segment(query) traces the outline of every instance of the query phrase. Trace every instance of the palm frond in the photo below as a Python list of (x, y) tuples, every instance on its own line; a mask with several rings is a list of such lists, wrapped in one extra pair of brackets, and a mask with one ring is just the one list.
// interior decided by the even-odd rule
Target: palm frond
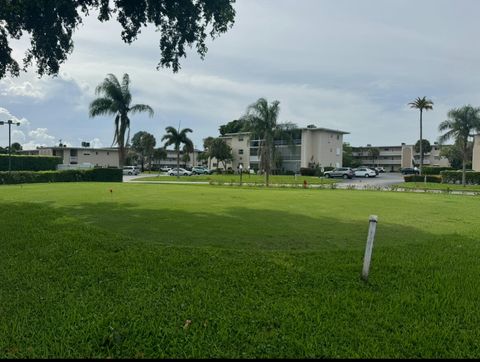
[(133, 106), (129, 109), (129, 110), (131, 114), (146, 112), (148, 112), (150, 117), (153, 117), (154, 113), (153, 109), (148, 105), (141, 104), (137, 104)]
[(101, 115), (115, 114), (116, 112), (115, 108), (113, 106), (113, 101), (110, 99), (102, 97), (103, 98), (98, 98), (94, 100), (90, 103), (89, 110), (89, 117), (93, 117)]

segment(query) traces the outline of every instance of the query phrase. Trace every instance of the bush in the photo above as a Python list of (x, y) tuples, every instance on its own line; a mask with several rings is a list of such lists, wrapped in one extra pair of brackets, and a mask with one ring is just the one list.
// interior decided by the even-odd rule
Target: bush
[[(460, 171), (442, 171), (441, 174), (443, 182), (444, 183), (461, 183), (462, 179), (462, 172)], [(476, 185), (480, 184), (480, 172), (466, 172), (466, 184), (471, 184)]]
[(123, 177), (123, 173), (121, 169), (107, 168), (96, 168), (98, 169), (80, 170), (46, 171), (40, 171), (36, 172), (32, 171), (24, 171), (0, 172), (0, 184), (12, 184), (35, 183), (60, 182), (84, 182), (88, 181), (101, 182), (122, 182)]
[(327, 166), (323, 168), (325, 173), (325, 171), (331, 171), (335, 169), (335, 167)]
[[(18, 155), (11, 155), (11, 171), (37, 171), (56, 170), (57, 165), (62, 163), (62, 157), (44, 156)], [(9, 159), (9, 155), (0, 155), (0, 171), (8, 171)]]
[(442, 183), (442, 177), (438, 175), (405, 175), (404, 178), (405, 182), (424, 182), (426, 176), (426, 182), (435, 183)]
[(313, 168), (307, 168), (303, 167), (301, 168), (300, 169), (300, 174), (303, 176), (314, 176), (315, 174), (315, 169)]
[(449, 167), (437, 167), (431, 166), (433, 167), (428, 166), (424, 166), (422, 170), (422, 173), (425, 175), (440, 175), (442, 171), (449, 171), (454, 170), (453, 168)]
[(286, 170), (285, 173), (285, 175), (292, 176), (296, 175), (295, 174), (295, 172), (290, 170)]

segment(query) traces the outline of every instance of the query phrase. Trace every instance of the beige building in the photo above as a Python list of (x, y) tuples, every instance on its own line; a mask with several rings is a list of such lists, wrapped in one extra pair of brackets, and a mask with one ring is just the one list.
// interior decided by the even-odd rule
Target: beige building
[[(282, 172), (289, 171), (298, 172), (301, 167), (306, 167), (318, 165), (321, 167), (329, 166), (334, 167), (342, 167), (343, 139), (343, 135), (349, 133), (341, 131), (323, 128), (311, 127), (307, 128), (302, 128), (291, 131), (291, 139), (277, 139), (274, 141), (278, 164), (277, 170)], [(251, 133), (247, 132), (241, 132), (223, 135), (222, 137), (232, 149), (233, 157), (233, 161), (227, 163), (227, 168), (231, 168), (235, 170), (241, 165), (245, 169), (249, 168), (258, 171), (260, 163), (259, 148), (261, 140), (257, 139), (251, 139)], [(223, 163), (220, 163), (214, 158), (209, 161), (209, 167), (214, 168), (224, 168)]]
[(21, 151), (22, 154), (53, 156), (61, 157), (63, 160), (62, 165), (77, 165), (90, 164), (97, 167), (119, 167), (119, 154), (117, 148), (95, 148), (73, 147), (61, 147), (41, 147), (34, 150), (29, 150)]
[[(180, 167), (189, 169), (194, 166), (199, 166), (205, 163), (199, 159), (199, 155), (203, 152), (201, 150), (195, 149), (194, 152), (189, 153), (188, 156), (189, 156), (187, 161), (184, 160), (184, 152), (180, 150)], [(160, 160), (153, 160), (153, 169), (157, 170), (160, 168), (168, 167), (171, 168), (177, 167), (177, 154), (175, 150), (171, 150), (167, 149), (167, 158)]]
[[(414, 145), (407, 145), (403, 143), (398, 146), (374, 146), (368, 145), (365, 147), (352, 147), (352, 153), (354, 158), (361, 161), (361, 165), (373, 167), (384, 167), (386, 171), (400, 171), (401, 168), (414, 167), (414, 164), (418, 165), (420, 162), (420, 154), (414, 151)], [(424, 154), (424, 166), (434, 166), (449, 167), (450, 165), (447, 158), (440, 156), (440, 147), (437, 143), (433, 143), (431, 152)], [(374, 161), (368, 151), (373, 148), (379, 149), (379, 155)]]
[(474, 138), (473, 153), (472, 165), (472, 169), (475, 171), (480, 172), (480, 134), (476, 134)]

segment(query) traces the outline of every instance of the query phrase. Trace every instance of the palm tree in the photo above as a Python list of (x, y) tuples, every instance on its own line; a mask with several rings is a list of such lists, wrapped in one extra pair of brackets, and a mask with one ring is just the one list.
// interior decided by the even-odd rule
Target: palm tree
[(462, 155), (462, 185), (465, 186), (466, 182), (466, 166), (468, 154), (469, 138), (474, 136), (474, 132), (480, 130), (480, 108), (475, 108), (470, 105), (467, 105), (460, 108), (452, 109), (447, 113), (448, 119), (439, 124), (439, 131), (441, 132), (448, 131), (440, 136), (439, 139), (440, 145), (451, 139), (455, 139), (455, 143), (460, 146)]
[(242, 118), (245, 122), (245, 129), (253, 133), (253, 136), (260, 139), (259, 147), (260, 163), (260, 168), (265, 171), (265, 181), (267, 188), (269, 185), (269, 177), (271, 170), (271, 166), (273, 158), (274, 146), (274, 140), (275, 134), (278, 129), (277, 120), (280, 111), (279, 104), (280, 102), (276, 100), (269, 105), (267, 100), (265, 98), (261, 98), (247, 108), (247, 113)]
[(174, 145), (174, 148), (177, 154), (177, 178), (179, 178), (180, 149), (181, 144), (185, 144), (185, 150), (188, 152), (193, 152), (193, 142), (187, 137), (187, 133), (194, 132), (189, 128), (185, 128), (180, 131), (170, 126), (166, 128), (166, 134), (162, 137), (161, 141), (165, 141), (165, 147), (172, 145)]
[[(120, 168), (124, 165), (126, 154), (126, 150), (125, 145), (128, 144), (130, 136), (130, 120), (129, 115), (142, 112), (148, 112), (150, 117), (155, 113), (150, 106), (142, 104), (131, 105), (132, 97), (129, 88), (130, 81), (128, 74), (124, 74), (121, 85), (115, 75), (109, 73), (102, 83), (96, 87), (95, 94), (102, 97), (100, 97), (91, 102), (89, 109), (89, 116), (93, 117), (101, 115), (111, 115), (115, 116), (114, 125), (115, 123), (115, 131), (112, 145), (117, 144), (119, 148), (119, 158)], [(128, 130), (126, 140), (125, 135)]]
[(417, 97), (414, 101), (409, 103), (411, 109), (412, 108), (419, 109), (420, 111), (420, 174), (422, 173), (423, 167), (423, 154), (422, 143), (423, 145), (422, 139), (423, 141), (422, 134), (422, 120), (423, 110), (427, 111), (433, 109), (433, 101), (432, 101), (428, 99), (427, 100), (425, 96), (423, 98)]

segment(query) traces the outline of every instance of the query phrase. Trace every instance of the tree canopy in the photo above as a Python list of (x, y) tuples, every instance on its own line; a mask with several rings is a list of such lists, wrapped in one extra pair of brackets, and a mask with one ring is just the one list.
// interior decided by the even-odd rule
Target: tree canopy
[[(233, 6), (234, 0), (184, 0), (180, 1), (160, 0), (137, 0), (133, 1), (119, 0), (15, 0), (0, 0), (0, 79), (9, 73), (13, 76), (18, 76), (21, 70), (26, 70), (35, 61), (38, 75), (57, 75), (60, 68), (74, 48), (72, 37), (73, 33), (83, 22), (83, 18), (94, 12), (98, 13), (97, 19), (102, 23), (114, 19), (122, 26), (121, 38), (127, 45), (136, 40), (142, 28), (151, 24), (156, 27), (160, 34), (160, 58), (157, 68), (166, 67), (176, 72), (180, 69), (180, 58), (186, 58), (186, 46), (195, 47), (202, 60), (207, 52), (206, 40), (209, 35), (213, 40), (233, 26), (235, 14)], [(11, 42), (19, 39), (26, 34), (30, 35), (30, 46), (26, 52), (21, 65), (13, 58)]]
[(426, 154), (432, 151), (432, 147), (429, 141), (425, 139), (423, 139), (422, 142), (422, 151), (420, 145), (420, 140), (417, 141), (414, 146), (415, 152), (418, 153), (423, 152), (423, 154)]
[(140, 157), (142, 169), (143, 173), (144, 169), (145, 160), (150, 159), (150, 170), (152, 166), (151, 163), (153, 156), (154, 150), (155, 144), (156, 146), (156, 141), (155, 137), (151, 134), (145, 131), (138, 131), (132, 138), (132, 143), (131, 147)]
[(219, 127), (219, 131), (222, 136), (223, 136), (228, 133), (235, 133), (243, 131), (245, 127), (245, 121), (242, 119), (238, 120), (235, 120), (231, 121), (226, 124)]

